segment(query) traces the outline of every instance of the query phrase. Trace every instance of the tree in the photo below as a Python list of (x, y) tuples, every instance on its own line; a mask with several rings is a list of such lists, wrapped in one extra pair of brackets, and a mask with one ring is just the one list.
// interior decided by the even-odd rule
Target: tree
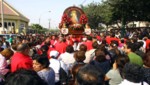
[(32, 23), (31, 28), (35, 30), (39, 33), (43, 33), (48, 32), (48, 29), (47, 28), (43, 28), (41, 25), (37, 24), (33, 24)]
[(112, 15), (111, 8), (109, 4), (105, 2), (101, 3), (90, 3), (89, 5), (85, 6), (81, 6), (81, 7), (88, 17), (89, 23), (92, 28), (98, 28), (98, 24), (101, 23), (105, 24), (107, 26), (111, 24), (112, 24)]
[(42, 30), (43, 28), (41, 25), (37, 24), (33, 24), (32, 23), (31, 28), (37, 30)]
[(120, 27), (119, 26), (118, 24), (118, 28), (119, 28), (124, 27), (130, 22), (137, 21), (150, 21), (150, 10), (149, 12), (150, 4), (150, 0), (104, 0), (100, 3), (90, 3), (89, 5), (85, 6), (81, 6), (81, 7), (86, 14), (89, 20), (89, 23), (92, 28), (97, 28), (99, 23), (102, 23), (106, 25), (106, 26), (114, 24), (122, 23), (122, 26)]
[(33, 24), (32, 23), (31, 28), (35, 30), (39, 33), (41, 33), (41, 31), (43, 28), (41, 25), (37, 24)]
[(85, 6), (81, 6), (82, 10), (84, 11), (88, 18), (88, 20), (90, 27), (94, 29), (98, 27), (99, 22), (101, 18), (98, 14), (100, 13), (97, 13), (97, 11), (98, 3), (90, 3), (89, 5)]
[(126, 26), (128, 22), (137, 21), (150, 21), (150, 10), (149, 12), (150, 4), (150, 0), (107, 0), (107, 4), (108, 2), (112, 8), (112, 21), (117, 22), (115, 23), (121, 22), (122, 24), (122, 28), (121, 32), (123, 32), (120, 34), (125, 34), (125, 30), (124, 32), (125, 26)]

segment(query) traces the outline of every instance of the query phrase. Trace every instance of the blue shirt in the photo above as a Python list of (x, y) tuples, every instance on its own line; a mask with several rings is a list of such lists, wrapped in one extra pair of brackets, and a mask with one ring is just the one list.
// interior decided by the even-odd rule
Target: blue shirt
[(45, 83), (46, 81), (48, 85), (55, 85), (55, 73), (53, 69), (51, 68), (47, 70), (42, 70), (38, 72), (38, 74), (44, 81), (45, 79)]

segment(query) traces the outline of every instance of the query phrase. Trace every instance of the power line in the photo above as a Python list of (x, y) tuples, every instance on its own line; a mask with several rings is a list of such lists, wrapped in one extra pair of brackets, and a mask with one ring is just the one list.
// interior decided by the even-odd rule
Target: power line
[(81, 4), (83, 5), (87, 0), (84, 0)]

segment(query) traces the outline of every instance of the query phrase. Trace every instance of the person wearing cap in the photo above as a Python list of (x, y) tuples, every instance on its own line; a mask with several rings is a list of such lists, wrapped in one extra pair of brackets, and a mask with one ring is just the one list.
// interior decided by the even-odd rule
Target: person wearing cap
[(50, 52), (50, 57), (52, 58), (49, 59), (50, 63), (49, 67), (50, 67), (54, 70), (55, 74), (55, 85), (60, 85), (59, 75), (59, 71), (61, 67), (66, 73), (68, 73), (67, 70), (67, 66), (62, 62), (58, 60), (57, 59), (58, 55), (59, 57), (59, 52), (55, 50), (54, 50)]

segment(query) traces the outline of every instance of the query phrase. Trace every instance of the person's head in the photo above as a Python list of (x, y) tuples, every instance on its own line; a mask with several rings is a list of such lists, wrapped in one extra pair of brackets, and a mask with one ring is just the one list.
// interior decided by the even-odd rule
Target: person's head
[(86, 53), (87, 50), (87, 46), (83, 44), (81, 44), (79, 48), (80, 51), (85, 51)]
[(18, 70), (13, 73), (11, 73), (11, 74), (7, 76), (5, 83), (5, 85), (48, 85), (44, 82), (45, 81), (41, 79), (35, 71), (31, 70), (20, 69)]
[(129, 62), (129, 60), (128, 56), (124, 55), (119, 55), (116, 59), (114, 64), (113, 63), (113, 67), (115, 65), (117, 68), (118, 70), (119, 68), (119, 71), (122, 77), (122, 75), (123, 69), (125, 65), (125, 64)]
[(23, 44), (19, 44), (17, 47), (17, 51), (20, 52), (25, 55), (29, 55), (28, 54), (30, 50), (30, 49), (27, 43), (21, 43)]
[(78, 51), (74, 53), (74, 57), (77, 63), (78, 62), (83, 62), (84, 61), (86, 57), (85, 56), (85, 52), (83, 51)]
[(123, 77), (129, 81), (132, 82), (136, 83), (140, 83), (143, 79), (143, 73), (140, 66), (132, 63), (126, 63), (123, 70)]
[(135, 47), (137, 51), (138, 50), (143, 46), (143, 42), (140, 41), (140, 42), (133, 43), (137, 46)]
[(118, 45), (118, 41), (114, 40), (112, 42), (111, 40), (110, 46), (113, 48), (117, 48), (119, 44)]
[(14, 53), (11, 49), (7, 48), (5, 49), (0, 53), (7, 59), (7, 60), (11, 58), (11, 55), (12, 57)]
[(11, 45), (11, 49), (15, 52), (17, 51), (17, 45)]
[(99, 49), (98, 49), (96, 50), (95, 51), (95, 58), (96, 56), (95, 60), (99, 62), (103, 62), (107, 59), (104, 57), (106, 57), (105, 53), (103, 53), (105, 52)]
[(92, 41), (92, 38), (89, 34), (87, 37), (87, 41), (88, 40)]
[(51, 45), (50, 40), (48, 37), (47, 39), (46, 39), (44, 44), (48, 46), (50, 46)]
[(111, 37), (115, 37), (115, 33), (113, 33), (112, 32)]
[(66, 47), (66, 52), (71, 53), (75, 52), (74, 51), (74, 50), (73, 46), (69, 45)]
[(120, 43), (124, 43), (125, 42), (124, 39), (119, 40), (122, 42)]
[(75, 79), (78, 72), (80, 68), (84, 66), (86, 64), (77, 64), (73, 66), (71, 72), (73, 76), (73, 79)]
[(52, 35), (52, 38), (50, 39), (55, 40), (56, 39), (56, 35)]
[(77, 73), (76, 80), (77, 85), (104, 85), (104, 75), (102, 71), (93, 65), (88, 64), (80, 68), (79, 72)]
[(130, 42), (129, 42), (125, 44), (124, 45), (124, 50), (126, 53), (135, 52), (136, 48), (135, 44)]
[(59, 37), (59, 42), (66, 42), (65, 38), (62, 36)]
[(0, 39), (0, 46), (4, 45), (3, 44), (3, 43)]
[(42, 53), (47, 53), (47, 52), (49, 48), (47, 45), (43, 45), (40, 49), (41, 49)]
[(150, 51), (146, 53), (143, 58), (144, 65), (147, 65), (145, 66), (150, 67)]
[(95, 49), (97, 49), (99, 45), (98, 45), (97, 41), (96, 41), (92, 43), (92, 47)]
[(56, 59), (57, 59), (58, 55), (59, 57), (59, 52), (55, 50), (54, 50), (50, 52), (50, 57)]
[(39, 71), (44, 70), (42, 69), (48, 68), (50, 63), (47, 56), (41, 56), (43, 55), (39, 56), (36, 56), (33, 61), (33, 69), (38, 72)]

